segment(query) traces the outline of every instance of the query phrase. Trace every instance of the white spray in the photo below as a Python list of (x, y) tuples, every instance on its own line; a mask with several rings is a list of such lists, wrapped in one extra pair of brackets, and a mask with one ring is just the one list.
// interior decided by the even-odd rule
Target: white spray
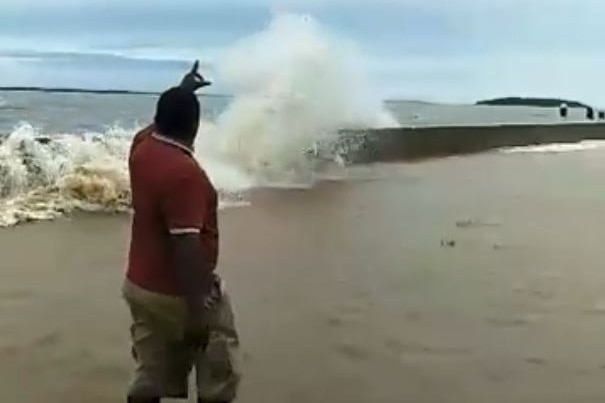
[(319, 141), (336, 136), (339, 129), (396, 126), (396, 122), (386, 111), (381, 101), (370, 88), (351, 44), (331, 36), (314, 20), (308, 16), (285, 14), (276, 17), (264, 31), (238, 42), (219, 64), (220, 78), (235, 96), (235, 100), (217, 120), (216, 124), (202, 139), (201, 149), (211, 150), (212, 156), (240, 169), (260, 182), (284, 182), (308, 179), (312, 167), (305, 153)]

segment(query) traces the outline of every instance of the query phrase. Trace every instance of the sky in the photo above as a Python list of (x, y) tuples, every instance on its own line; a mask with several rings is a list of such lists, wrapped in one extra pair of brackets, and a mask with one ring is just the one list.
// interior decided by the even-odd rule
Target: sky
[(381, 97), (460, 103), (473, 102), (479, 99), (503, 96), (553, 96), (571, 98), (605, 107), (605, 47), (601, 45), (605, 38), (605, 2), (600, 0), (289, 0), (29, 0), (0, 0), (0, 86), (24, 85), (29, 86), (107, 88), (139, 90), (160, 90), (175, 80), (194, 58), (201, 59), (204, 70), (211, 78), (219, 77), (212, 92), (226, 92), (217, 70), (223, 54), (240, 40), (264, 29), (277, 13), (296, 13), (311, 15), (329, 35), (356, 45), (358, 68), (364, 70)]

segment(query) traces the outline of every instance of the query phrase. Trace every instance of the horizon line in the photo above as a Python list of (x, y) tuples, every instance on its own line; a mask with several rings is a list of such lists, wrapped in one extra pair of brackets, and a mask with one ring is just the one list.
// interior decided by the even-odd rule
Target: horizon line
[[(54, 93), (73, 93), (84, 94), (107, 95), (155, 95), (159, 96), (163, 93), (159, 91), (144, 91), (130, 90), (108, 89), (92, 89), (72, 87), (51, 87), (29, 86), (0, 86), (0, 92), (31, 92)], [(233, 97), (232, 95), (222, 94), (202, 93), (204, 94), (195, 94), (204, 97), (227, 98)]]

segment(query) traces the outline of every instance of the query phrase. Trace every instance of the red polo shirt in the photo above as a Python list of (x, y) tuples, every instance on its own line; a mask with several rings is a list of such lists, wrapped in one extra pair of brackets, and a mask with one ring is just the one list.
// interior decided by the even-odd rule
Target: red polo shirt
[(217, 194), (207, 175), (197, 162), (188, 148), (167, 138), (154, 133), (152, 128), (147, 128), (136, 135), (131, 148), (129, 161), (132, 202), (134, 211), (127, 274), (127, 278), (136, 285), (149, 291), (167, 295), (177, 296), (182, 295), (173, 264), (170, 247), (170, 234), (198, 233), (204, 253), (204, 260), (209, 261), (212, 271), (216, 265), (218, 254)]

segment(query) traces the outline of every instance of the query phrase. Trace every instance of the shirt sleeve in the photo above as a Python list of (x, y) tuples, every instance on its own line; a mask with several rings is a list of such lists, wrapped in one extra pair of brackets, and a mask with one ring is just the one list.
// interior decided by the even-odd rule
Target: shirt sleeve
[(161, 208), (164, 221), (169, 233), (173, 235), (200, 233), (204, 227), (206, 218), (206, 213), (208, 208), (203, 183), (199, 178), (199, 174), (195, 169), (191, 168), (178, 177), (167, 187), (161, 200)]

